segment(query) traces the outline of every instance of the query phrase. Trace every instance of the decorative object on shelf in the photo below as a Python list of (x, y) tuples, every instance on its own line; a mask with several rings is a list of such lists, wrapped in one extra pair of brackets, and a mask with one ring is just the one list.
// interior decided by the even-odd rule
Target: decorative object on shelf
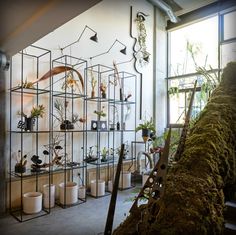
[(118, 70), (117, 66), (115, 61), (113, 61), (113, 66), (115, 71), (114, 76), (115, 76), (114, 83), (115, 87), (118, 83), (119, 87), (119, 91), (120, 101), (123, 101), (123, 93), (121, 81)]
[(130, 93), (126, 96), (125, 97), (124, 101), (126, 101), (127, 103), (128, 99), (133, 95)]
[(27, 155), (25, 154), (21, 160), (21, 150), (18, 150), (18, 154), (16, 159), (17, 163), (15, 165), (15, 173), (22, 173), (26, 172), (26, 166), (27, 162), (26, 158), (27, 160)]
[(35, 123), (35, 119), (40, 117), (41, 119), (45, 113), (45, 107), (42, 105), (38, 105), (37, 107), (33, 107), (30, 113), (30, 114), (29, 118), (24, 112), (17, 111), (19, 112), (17, 114), (24, 117), (25, 119), (24, 123), (22, 120), (19, 121), (17, 127), (26, 131), (33, 131), (33, 127)]
[(113, 130), (115, 130), (115, 126), (116, 124), (119, 120), (119, 113), (116, 105), (112, 105), (111, 103), (110, 108), (110, 116), (112, 119), (113, 120), (109, 120), (109, 124), (111, 132)]
[(62, 140), (58, 138), (60, 137), (59, 136), (55, 136), (52, 140), (52, 142), (48, 145), (44, 145), (44, 147), (48, 150), (44, 150), (43, 153), (44, 155), (48, 155), (46, 153), (52, 152), (51, 153), (53, 158), (51, 162), (47, 163), (46, 162), (42, 165), (40, 166), (45, 168), (47, 167), (56, 165), (59, 166), (63, 166), (64, 161), (66, 154), (67, 153), (62, 153), (60, 152), (64, 149), (63, 148), (60, 144)]
[(42, 193), (40, 192), (26, 192), (28, 193), (24, 193), (23, 198), (23, 212), (26, 214), (32, 214), (39, 213), (42, 209)]
[(78, 186), (76, 182), (67, 182), (65, 183), (63, 182), (59, 184), (59, 198), (60, 204), (64, 206), (68, 205), (72, 205), (76, 203), (77, 203), (78, 199)]
[(139, 64), (142, 66), (148, 63), (149, 63), (150, 55), (150, 54), (147, 50), (146, 40), (147, 36), (146, 28), (144, 23), (146, 19), (144, 18), (148, 16), (148, 15), (142, 12), (138, 12), (136, 16), (135, 22), (137, 23), (138, 39), (139, 49), (136, 53), (136, 55), (139, 59)]
[(41, 165), (42, 161), (43, 160), (39, 159), (39, 156), (35, 155), (34, 154), (31, 158), (31, 162), (32, 160), (33, 164), (31, 164), (31, 172), (38, 172), (42, 171), (43, 165)]
[(100, 111), (95, 110), (94, 113), (97, 114), (98, 118), (98, 120), (92, 120), (91, 123), (91, 130), (107, 130), (107, 121), (103, 121), (99, 120), (102, 118), (100, 117), (106, 117), (106, 113), (104, 112), (104, 108), (105, 108), (103, 105)]
[[(43, 81), (51, 77), (64, 72), (74, 72), (78, 75), (81, 85), (82, 91), (79, 88), (79, 94), (80, 92), (81, 94), (84, 89), (84, 84), (82, 75), (75, 69), (71, 67), (67, 66), (58, 66), (56, 67), (55, 67), (50, 70), (41, 77), (33, 82), (27, 82), (27, 81), (22, 84), (21, 87), (26, 88), (34, 88), (34, 84), (38, 83), (39, 82)], [(76, 87), (78, 88), (80, 87)]]
[[(129, 147), (128, 142), (125, 142), (124, 145), (123, 155), (123, 159), (126, 159), (128, 156), (129, 151)], [(122, 147), (118, 147), (116, 150), (116, 154), (119, 156), (120, 156), (121, 148)]]
[(57, 112), (57, 115), (53, 114), (53, 115), (60, 123), (60, 129), (63, 130), (74, 129), (74, 124), (78, 122), (83, 122), (86, 120), (83, 118), (79, 118), (77, 114), (72, 114), (71, 119), (71, 120), (65, 119), (64, 117), (66, 116), (67, 119), (68, 112), (67, 110), (69, 102), (68, 101), (64, 101), (57, 99), (54, 102), (54, 107)]
[(105, 162), (108, 161), (108, 157), (107, 159), (109, 152), (109, 150), (105, 147), (103, 147), (100, 153), (101, 153), (101, 158), (102, 156), (101, 161), (101, 162)]
[(95, 90), (97, 82), (97, 81), (94, 76), (93, 72), (93, 68), (90, 69), (91, 81), (90, 80), (91, 84), (91, 98), (95, 98)]
[[(97, 158), (99, 157), (95, 157), (94, 152), (94, 147), (97, 147), (95, 146), (90, 146), (87, 154), (86, 159), (83, 160), (88, 163), (91, 162), (93, 162), (99, 159)], [(83, 150), (83, 147), (82, 148)]]
[(140, 130), (142, 130), (142, 137), (145, 143), (150, 137), (150, 135), (151, 131), (155, 133), (156, 131), (155, 126), (151, 117), (149, 121), (147, 120), (137, 126), (135, 130), (136, 132)]
[(106, 99), (106, 93), (107, 85), (105, 80), (104, 80), (100, 83), (100, 87), (99, 87), (101, 92), (102, 98)]
[(80, 88), (78, 82), (78, 80), (74, 79), (73, 72), (71, 71), (69, 71), (68, 75), (66, 77), (65, 81), (63, 83), (61, 88), (66, 91), (68, 88), (72, 89), (73, 92), (76, 92), (76, 90), (80, 91), (78, 92), (81, 93)]

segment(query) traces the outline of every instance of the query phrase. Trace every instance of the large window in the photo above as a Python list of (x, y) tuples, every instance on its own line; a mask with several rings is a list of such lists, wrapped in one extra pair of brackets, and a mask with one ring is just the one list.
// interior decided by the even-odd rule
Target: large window
[(168, 95), (169, 99), (168, 106), (168, 113), (169, 111), (168, 120), (169, 124), (183, 124), (186, 113), (189, 105), (190, 95), (194, 85), (195, 80), (197, 80), (197, 89), (194, 100), (192, 115), (195, 116), (204, 108), (211, 90), (218, 82), (218, 24), (218, 16), (214, 16), (191, 24), (181, 28), (170, 31), (168, 34), (169, 39), (168, 46), (169, 53), (168, 58)]

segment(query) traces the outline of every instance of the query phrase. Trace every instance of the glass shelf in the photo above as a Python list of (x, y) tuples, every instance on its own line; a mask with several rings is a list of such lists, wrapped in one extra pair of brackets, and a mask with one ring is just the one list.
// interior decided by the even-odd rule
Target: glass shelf
[(85, 98), (86, 96), (82, 94), (70, 92), (58, 91), (53, 91), (53, 96), (56, 97), (65, 98), (72, 99), (81, 98)]
[(15, 92), (27, 94), (36, 95), (42, 94), (49, 93), (49, 90), (44, 89), (30, 88), (22, 88), (21, 86), (17, 86), (10, 89), (11, 92)]
[(26, 172), (22, 173), (16, 173), (15, 171), (11, 171), (10, 174), (11, 175), (17, 178), (17, 177), (21, 178), (25, 178), (34, 176), (38, 175), (44, 175), (50, 173), (58, 173), (62, 172), (66, 170), (72, 170), (77, 169), (84, 168), (87, 166), (83, 163), (78, 164), (80, 165), (72, 166), (68, 166), (64, 167), (62, 166), (58, 167), (54, 167), (54, 169), (45, 168), (38, 172), (31, 172), (31, 169), (27, 169)]

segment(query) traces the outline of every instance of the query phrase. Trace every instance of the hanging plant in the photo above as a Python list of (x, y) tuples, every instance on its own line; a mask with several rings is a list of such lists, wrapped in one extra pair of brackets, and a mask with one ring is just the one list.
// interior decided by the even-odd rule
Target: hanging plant
[(149, 63), (150, 55), (150, 54), (147, 50), (146, 40), (147, 36), (146, 28), (144, 22), (147, 15), (142, 12), (138, 12), (136, 17), (135, 21), (137, 24), (138, 38), (139, 50), (137, 51), (137, 55), (141, 54), (140, 55), (139, 58), (139, 62), (141, 66), (142, 66)]

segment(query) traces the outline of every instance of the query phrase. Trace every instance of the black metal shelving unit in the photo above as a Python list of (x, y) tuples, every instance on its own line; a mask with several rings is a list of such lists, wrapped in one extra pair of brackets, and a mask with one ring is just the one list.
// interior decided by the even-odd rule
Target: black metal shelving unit
[[(102, 179), (101, 172), (105, 175), (105, 180), (109, 180), (113, 181), (114, 177), (115, 167), (117, 163), (119, 154), (115, 151), (121, 146), (122, 143), (130, 141), (129, 148), (131, 145), (131, 140), (136, 140), (136, 134), (135, 130), (136, 124), (136, 99), (137, 83), (136, 76), (130, 73), (124, 72), (115, 73), (114, 69), (100, 64), (99, 64), (86, 68), (87, 77), (88, 79), (86, 89), (86, 116), (88, 117), (86, 130), (86, 139), (85, 143), (86, 147), (86, 157), (91, 158), (87, 163), (88, 165), (88, 169), (95, 169), (96, 193), (93, 197), (97, 198), (101, 196), (97, 194), (98, 190), (98, 180)], [(128, 153), (129, 157), (124, 158), (124, 162), (130, 163), (130, 169), (133, 165), (135, 159)], [(106, 157), (106, 161), (102, 160), (101, 152), (104, 147), (110, 150)], [(106, 112), (106, 116), (100, 118), (94, 114), (94, 111), (100, 112), (102, 111)], [(104, 97), (100, 88), (105, 82), (106, 86), (106, 96)], [(93, 80), (97, 82), (93, 93), (90, 84)], [(96, 149), (92, 156), (89, 155), (89, 150), (92, 146)], [(106, 186), (106, 190), (103, 196), (109, 195), (107, 182), (105, 182)], [(128, 118), (127, 113), (133, 117), (126, 123)], [(104, 128), (99, 125), (100, 120), (104, 124)], [(89, 176), (87, 176), (87, 180), (91, 180)], [(94, 128), (93, 123), (96, 123)], [(128, 110), (124, 111), (126, 107)], [(119, 79), (119, 84), (117, 80), (117, 79)], [(127, 125), (123, 125), (124, 122)]]
[[(66, 128), (61, 128), (60, 123), (56, 119), (57, 113), (55, 107), (55, 101), (59, 101), (64, 107), (63, 114), (63, 119), (72, 122), (74, 115), (78, 115), (78, 118), (86, 119), (85, 110), (85, 100), (86, 96), (85, 91), (77, 74), (72, 69), (72, 73), (68, 68), (72, 68), (80, 73), (82, 77), (85, 87), (86, 81), (86, 75), (84, 71), (87, 66), (87, 61), (82, 59), (67, 55), (64, 55), (52, 61), (52, 68), (60, 67), (64, 67), (65, 71), (57, 75), (53, 75), (52, 94), (52, 105), (53, 107), (51, 116), (53, 124), (52, 135), (53, 140), (55, 137), (60, 139), (60, 144), (62, 148), (64, 160), (59, 170), (63, 171), (63, 183), (74, 182), (82, 186), (87, 187), (86, 182), (86, 172), (87, 164), (83, 161), (85, 156), (84, 152), (85, 134), (85, 123), (77, 121), (74, 125), (74, 129)], [(57, 201), (57, 204), (63, 208), (74, 206), (86, 202), (86, 198), (81, 198), (78, 196), (77, 202), (70, 204), (67, 203), (67, 187), (64, 187), (64, 200)]]
[[(44, 116), (42, 120), (38, 118), (35, 119), (34, 129), (28, 130), (24, 129), (24, 124), (26, 121), (22, 115), (17, 115), (17, 112), (30, 114), (29, 110), (34, 106), (42, 104), (46, 107), (46, 114), (50, 114), (51, 107), (50, 101), (51, 91), (50, 86), (51, 82), (50, 78), (46, 81), (35, 84), (26, 88), (24, 84), (35, 81), (41, 76), (45, 68), (49, 70), (51, 69), (51, 51), (33, 45), (20, 52), (11, 59), (10, 81), (9, 92), (10, 113), (9, 128), (9, 185), (9, 212), (18, 221), (22, 222), (46, 215), (50, 213), (50, 208), (47, 209), (43, 208), (39, 213), (31, 214), (25, 214), (23, 211), (23, 195), (29, 190), (36, 192), (40, 192), (42, 186), (39, 182), (39, 178), (42, 174), (45, 178), (44, 183), (50, 184), (51, 167), (44, 171), (31, 172), (30, 167), (30, 157), (34, 155), (41, 156), (41, 146), (50, 143), (50, 130), (51, 122), (47, 115)], [(26, 171), (16, 172), (17, 171), (15, 167), (18, 162), (25, 163)], [(27, 180), (31, 181), (30, 187), (27, 183)], [(25, 154), (28, 157), (24, 158)], [(21, 125), (18, 124), (20, 120)]]

